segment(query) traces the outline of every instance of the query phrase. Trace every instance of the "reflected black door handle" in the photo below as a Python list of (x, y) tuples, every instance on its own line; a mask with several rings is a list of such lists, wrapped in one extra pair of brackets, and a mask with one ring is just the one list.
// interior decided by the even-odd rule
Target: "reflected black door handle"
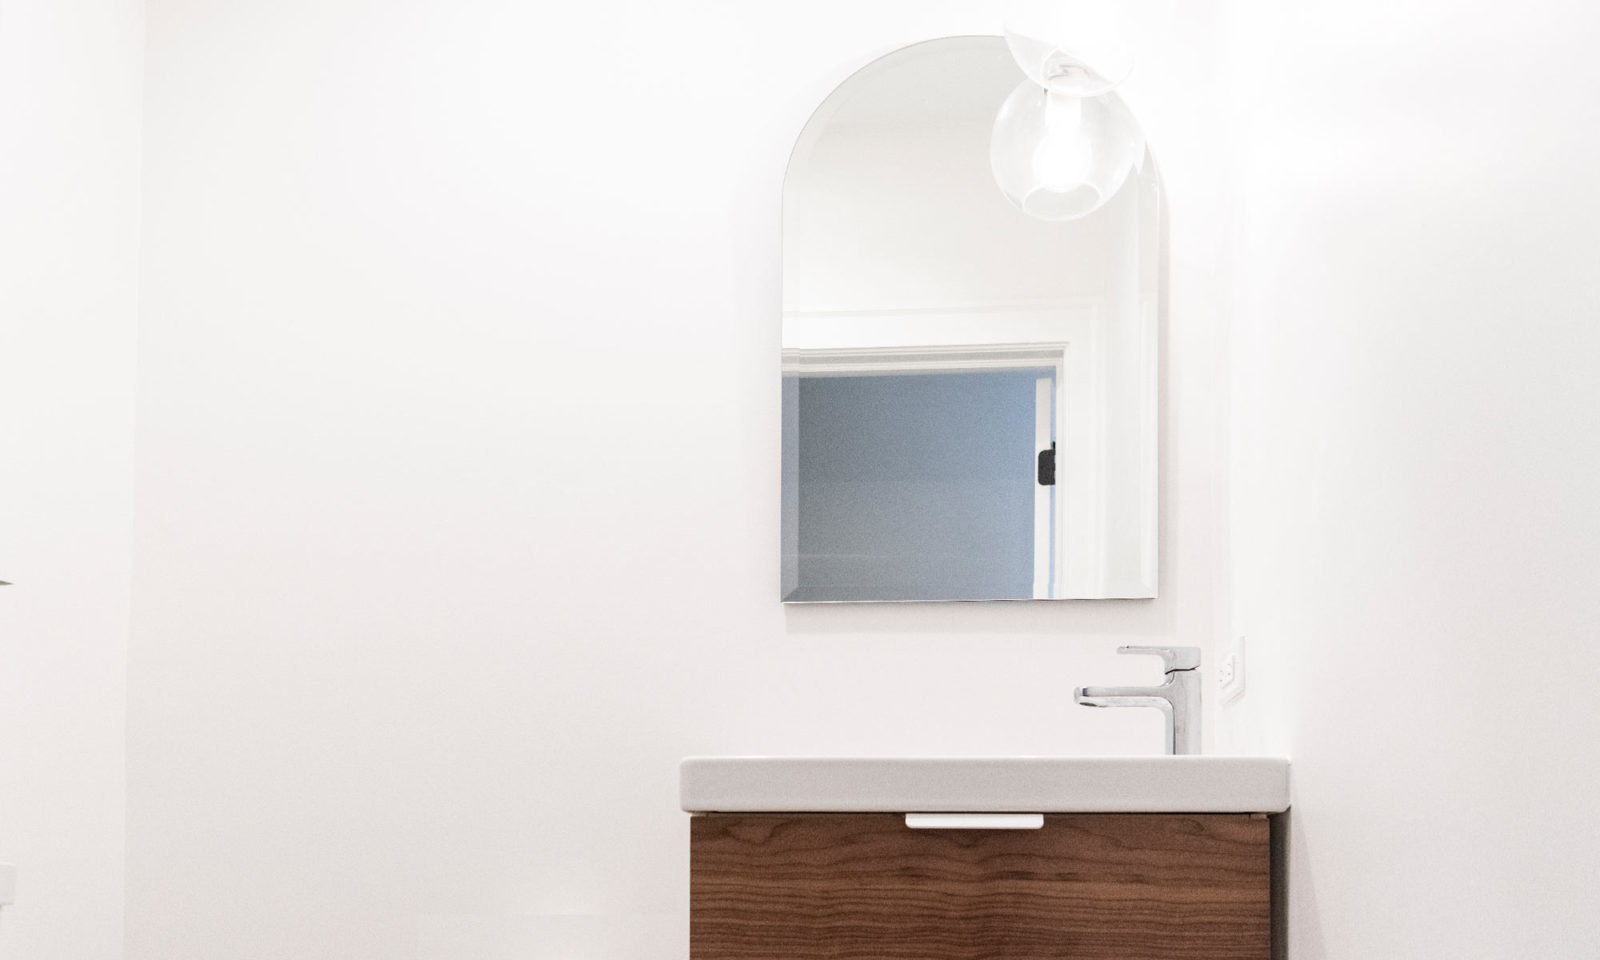
[(1037, 481), (1039, 485), (1051, 486), (1056, 484), (1056, 443), (1052, 442), (1050, 449), (1041, 451), (1037, 454)]

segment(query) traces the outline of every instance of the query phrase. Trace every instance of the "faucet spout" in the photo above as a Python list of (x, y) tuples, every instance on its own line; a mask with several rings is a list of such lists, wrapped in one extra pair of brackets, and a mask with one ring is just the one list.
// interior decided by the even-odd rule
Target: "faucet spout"
[[(1088, 686), (1076, 688), (1074, 695), (1077, 702), (1090, 706), (1127, 705), (1122, 703), (1112, 704), (1100, 703), (1095, 701), (1111, 699), (1120, 700), (1138, 699), (1142, 701), (1149, 700), (1159, 700), (1166, 702), (1164, 686), (1154, 687), (1134, 687)], [(1138, 705), (1151, 705), (1142, 703)]]

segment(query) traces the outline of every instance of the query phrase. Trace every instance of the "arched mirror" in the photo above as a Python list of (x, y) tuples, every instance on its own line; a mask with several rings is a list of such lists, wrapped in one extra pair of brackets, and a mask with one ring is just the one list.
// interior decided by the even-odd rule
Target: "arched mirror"
[(996, 116), (1024, 78), (1001, 37), (971, 36), (922, 42), (882, 57), (850, 76), (818, 108), (796, 141), (783, 194), (783, 344), (782, 599), (789, 602), (1071, 599), (1156, 596), (1158, 346), (1162, 231), (1158, 178), (1140, 140), (1138, 162), (1108, 201), (1077, 220), (1047, 220), (1021, 210), (997, 184)]

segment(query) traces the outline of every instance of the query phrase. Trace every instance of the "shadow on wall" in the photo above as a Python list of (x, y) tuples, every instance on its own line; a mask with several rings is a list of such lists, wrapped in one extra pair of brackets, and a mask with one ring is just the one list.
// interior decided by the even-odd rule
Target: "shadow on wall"
[[(1271, 869), (1274, 880), (1272, 889), (1271, 956), (1276, 960), (1288, 960), (1293, 943), (1295, 960), (1325, 960), (1327, 954), (1321, 925), (1317, 912), (1312, 872), (1307, 861), (1304, 837), (1296, 834), (1295, 811), (1291, 809), (1272, 817), (1271, 846)], [(1294, 932), (1300, 936), (1298, 940), (1292, 939), (1289, 919), (1291, 902), (1300, 905), (1295, 915), (1301, 920)]]

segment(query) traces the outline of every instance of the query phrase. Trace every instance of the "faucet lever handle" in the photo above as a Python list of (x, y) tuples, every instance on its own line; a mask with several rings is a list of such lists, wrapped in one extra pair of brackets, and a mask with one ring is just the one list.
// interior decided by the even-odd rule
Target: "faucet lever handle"
[(1164, 672), (1169, 673), (1180, 670), (1197, 669), (1200, 665), (1201, 651), (1200, 647), (1184, 646), (1156, 646), (1122, 645), (1116, 650), (1120, 654), (1139, 654), (1161, 656), (1164, 666)]

